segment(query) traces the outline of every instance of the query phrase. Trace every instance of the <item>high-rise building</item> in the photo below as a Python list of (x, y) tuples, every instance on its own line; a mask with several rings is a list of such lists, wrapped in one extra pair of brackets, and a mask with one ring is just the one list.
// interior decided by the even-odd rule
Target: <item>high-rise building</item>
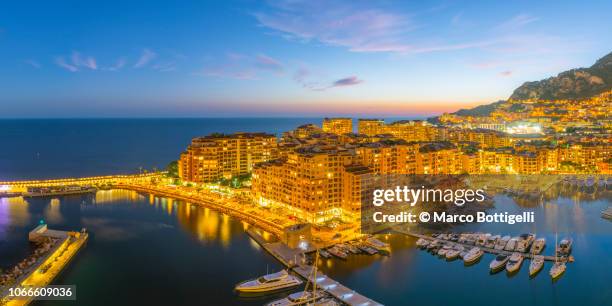
[(323, 131), (340, 135), (353, 132), (352, 122), (352, 118), (324, 118), (322, 126)]
[(363, 134), (368, 136), (372, 136), (385, 133), (385, 124), (384, 120), (380, 119), (359, 119), (358, 122), (358, 132), (359, 134)]
[(210, 182), (218, 180), (222, 178), (229, 178), (250, 173), (256, 163), (264, 162), (276, 158), (276, 151), (277, 144), (275, 135), (263, 133), (237, 133), (228, 135), (222, 134), (213, 134), (203, 137), (194, 138), (186, 151), (181, 154), (179, 161), (179, 176), (183, 181), (198, 182)]

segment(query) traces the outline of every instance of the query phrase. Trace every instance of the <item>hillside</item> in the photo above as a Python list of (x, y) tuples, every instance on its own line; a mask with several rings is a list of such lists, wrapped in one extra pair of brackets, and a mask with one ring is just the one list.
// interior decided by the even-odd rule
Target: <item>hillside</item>
[(543, 80), (525, 83), (514, 91), (509, 99), (515, 100), (538, 99), (548, 100), (565, 99), (580, 99), (590, 97), (612, 89), (612, 53), (609, 54), (598, 60), (595, 64), (588, 68), (582, 68), (574, 69), (560, 73), (556, 77), (552, 77)]

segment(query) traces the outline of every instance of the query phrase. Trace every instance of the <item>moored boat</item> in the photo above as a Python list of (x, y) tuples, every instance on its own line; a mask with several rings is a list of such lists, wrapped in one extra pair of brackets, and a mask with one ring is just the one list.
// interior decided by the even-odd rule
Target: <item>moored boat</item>
[(429, 240), (423, 238), (419, 238), (416, 242), (416, 246), (420, 248), (425, 248), (429, 244)]
[(488, 248), (493, 249), (495, 246), (498, 240), (502, 238), (501, 237), (500, 235), (496, 235), (488, 237), (487, 242), (486, 240), (485, 247)]
[(369, 237), (371, 238), (366, 239), (365, 243), (369, 246), (375, 249), (380, 252), (387, 254), (391, 254), (391, 250), (389, 244), (381, 241), (373, 237)]
[(539, 273), (542, 269), (544, 265), (544, 256), (540, 255), (535, 255), (532, 259), (530, 263), (529, 269), (529, 273), (530, 277), (533, 277)]
[(516, 247), (518, 240), (518, 238), (516, 237), (514, 237), (510, 239), (504, 248), (504, 250), (509, 251), (514, 251)]
[(302, 281), (297, 277), (288, 273), (286, 269), (275, 273), (265, 275), (256, 279), (243, 282), (235, 286), (235, 290), (239, 292), (250, 293), (260, 293), (274, 291), (294, 287), (302, 284)]
[(464, 264), (469, 265), (475, 263), (482, 257), (484, 253), (480, 248), (476, 247), (473, 247), (463, 258)]
[(495, 273), (500, 271), (504, 269), (510, 257), (509, 255), (504, 254), (500, 254), (496, 256), (496, 258), (490, 263), (489, 267), (491, 272)]
[(327, 249), (328, 252), (333, 255), (341, 259), (345, 260), (348, 256), (348, 254), (336, 246), (334, 246), (332, 247)]
[(452, 248), (452, 249), (447, 251), (445, 256), (447, 261), (448, 260), (450, 261), (455, 259), (459, 256), (462, 251), (464, 251), (464, 247), (459, 245), (457, 245)]
[(506, 264), (506, 269), (508, 273), (514, 273), (518, 271), (519, 271), (524, 259), (523, 255), (517, 252), (514, 252), (510, 257), (507, 263)]
[(568, 256), (571, 252), (573, 241), (571, 238), (566, 238), (560, 241), (557, 251), (558, 256)]
[(321, 257), (326, 258), (326, 259), (331, 258), (332, 255), (327, 251), (323, 249), (321, 249), (320, 248), (319, 253), (321, 256)]
[[(296, 292), (291, 294), (285, 298), (276, 300), (265, 305), (267, 306), (283, 306), (306, 305), (318, 305), (316, 302), (320, 299), (327, 296), (325, 292), (321, 290), (317, 290), (314, 294), (310, 291), (304, 291)], [(309, 304), (313, 302), (315, 304)]]
[(532, 246), (532, 253), (537, 254), (541, 254), (546, 244), (546, 239), (544, 238), (539, 238), (535, 240)]
[(504, 250), (508, 242), (511, 238), (510, 236), (505, 236), (500, 239), (499, 239), (495, 245), (495, 249), (498, 250)]
[(452, 250), (452, 246), (449, 244), (445, 244), (439, 251), (438, 249), (437, 255), (441, 257), (445, 257), (447, 252)]
[(557, 279), (565, 272), (566, 268), (566, 264), (563, 262), (556, 262), (552, 267), (549, 273), (552, 279), (555, 280)]

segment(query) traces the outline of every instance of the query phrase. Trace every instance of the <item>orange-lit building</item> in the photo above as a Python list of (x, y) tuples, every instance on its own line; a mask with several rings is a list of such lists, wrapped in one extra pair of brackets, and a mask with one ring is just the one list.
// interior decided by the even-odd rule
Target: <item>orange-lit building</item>
[(353, 132), (352, 118), (324, 118), (322, 126), (322, 131), (340, 135)]
[(263, 133), (237, 133), (232, 135), (214, 134), (203, 137), (194, 138), (186, 151), (181, 154), (178, 164), (179, 176), (183, 181), (196, 182), (211, 182), (223, 178), (229, 178), (250, 173), (256, 163), (263, 162), (271, 160), (277, 156), (277, 143), (275, 135)]

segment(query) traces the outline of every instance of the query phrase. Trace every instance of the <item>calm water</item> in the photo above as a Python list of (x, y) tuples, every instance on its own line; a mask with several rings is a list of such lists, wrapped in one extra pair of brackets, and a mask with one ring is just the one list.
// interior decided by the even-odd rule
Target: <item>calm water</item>
[(321, 119), (311, 118), (276, 118), (272, 119), (258, 118), (209, 118), (205, 119), (106, 119), (0, 120), (0, 139), (3, 145), (0, 151), (0, 180), (69, 177), (138, 172), (140, 167), (147, 169), (162, 169), (170, 162), (177, 159), (179, 155), (187, 146), (193, 137), (201, 136), (216, 132), (230, 133), (237, 132), (266, 132), (280, 135), (284, 131), (290, 130), (304, 123), (321, 123)]
[[(43, 218), (52, 228), (71, 229), (87, 227), (92, 234), (88, 245), (58, 279), (58, 283), (77, 284), (78, 305), (241, 305), (260, 305), (273, 298), (246, 299), (237, 297), (232, 290), (235, 283), (281, 268), (279, 264), (250, 240), (244, 232), (246, 225), (214, 211), (180, 202), (124, 191), (100, 191), (94, 196), (73, 196), (55, 200), (43, 199), (24, 201), (18, 198), (0, 200), (0, 269), (13, 265), (30, 251), (26, 234)], [(493, 255), (485, 255), (479, 264), (467, 268), (459, 261), (447, 262), (414, 247), (414, 239), (397, 235), (387, 237), (392, 245), (393, 255), (389, 257), (359, 255), (350, 257), (348, 261), (326, 260), (321, 263), (322, 270), (350, 287), (387, 305), (497, 305), (612, 305), (611, 273), (612, 267), (612, 222), (600, 218), (600, 213), (611, 200), (589, 195), (567, 196), (531, 207), (536, 213), (537, 225), (467, 225), (458, 229), (516, 235), (522, 232), (534, 232), (549, 239), (545, 254), (551, 254), (555, 234), (573, 237), (576, 262), (569, 265), (566, 274), (554, 284), (547, 274), (551, 264), (547, 263), (540, 275), (530, 281), (527, 261), (517, 275), (509, 278), (504, 272), (489, 276), (488, 267)], [(191, 119), (105, 120), (0, 120), (0, 136), (4, 145), (0, 151), (0, 180), (89, 175), (134, 172), (139, 168), (163, 167), (184, 149), (192, 137), (214, 132), (263, 131), (277, 134), (305, 123), (320, 123), (320, 119)], [(526, 209), (507, 197), (498, 197), (493, 212), (516, 212)], [(71, 303), (47, 302), (42, 305), (63, 305)]]

